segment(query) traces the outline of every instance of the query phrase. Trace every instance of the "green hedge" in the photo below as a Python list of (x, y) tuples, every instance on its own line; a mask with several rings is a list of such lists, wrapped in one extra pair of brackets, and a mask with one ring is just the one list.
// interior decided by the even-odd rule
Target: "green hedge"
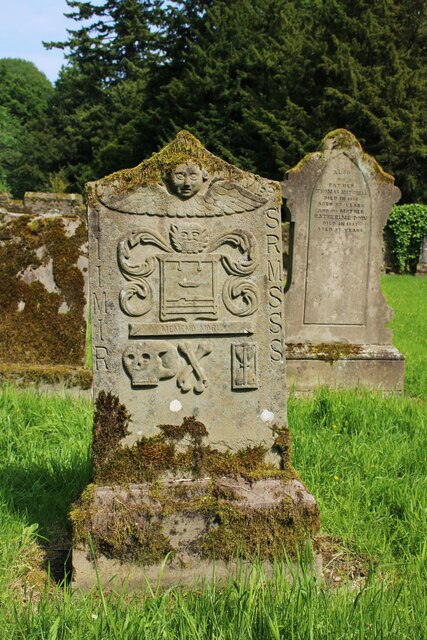
[(386, 226), (386, 236), (397, 273), (415, 273), (419, 257), (421, 244), (424, 236), (427, 235), (427, 206), (420, 204), (408, 204), (406, 205), (394, 206)]

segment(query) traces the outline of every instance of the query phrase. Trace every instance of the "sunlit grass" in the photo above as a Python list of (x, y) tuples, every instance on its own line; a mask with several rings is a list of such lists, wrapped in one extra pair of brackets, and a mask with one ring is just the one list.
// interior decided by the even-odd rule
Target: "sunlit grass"
[(427, 277), (400, 275), (388, 275), (382, 277), (382, 289), (388, 303), (394, 311), (394, 317), (390, 324), (393, 331), (393, 343), (405, 356), (405, 394), (413, 396), (426, 397), (427, 389)]
[(404, 397), (385, 397), (374, 392), (320, 390), (312, 399), (289, 398), (288, 409), (296, 469), (321, 506), (323, 536), (334, 536), (346, 550), (363, 558), (371, 574), (354, 589), (351, 582), (333, 590), (308, 572), (300, 574), (292, 584), (286, 577), (283, 565), (277, 564), (274, 580), (266, 581), (258, 570), (249, 583), (231, 582), (223, 589), (208, 585), (196, 591), (170, 590), (150, 596), (122, 596), (114, 592), (104, 595), (98, 590), (85, 595), (51, 584), (44, 594), (33, 588), (40, 576), (34, 576), (38, 548), (69, 540), (67, 516), (71, 503), (90, 479), (89, 449), (91, 434), (92, 407), (88, 401), (40, 395), (5, 387), (0, 396), (0, 638), (27, 640), (97, 640), (182, 639), (219, 640), (314, 639), (410, 639), (427, 637), (424, 609), (427, 558), (425, 521), (427, 502), (425, 453), (426, 447), (426, 343), (425, 328), (427, 279), (386, 276), (382, 284), (389, 303), (395, 308), (394, 343), (406, 356), (407, 381)]

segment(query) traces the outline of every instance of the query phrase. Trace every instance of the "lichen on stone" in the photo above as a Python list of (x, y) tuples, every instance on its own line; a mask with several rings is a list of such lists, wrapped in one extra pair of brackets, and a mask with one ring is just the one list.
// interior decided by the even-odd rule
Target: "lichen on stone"
[[(124, 562), (131, 562), (142, 565), (160, 564), (168, 554), (169, 560), (186, 558), (219, 559), (227, 561), (238, 558), (251, 560), (257, 557), (269, 560), (282, 557), (284, 553), (294, 556), (306, 543), (308, 538), (316, 535), (319, 529), (319, 511), (315, 503), (298, 495), (303, 488), (300, 482), (292, 498), (292, 491), (286, 490), (293, 482), (275, 481), (274, 486), (262, 487), (266, 493), (265, 504), (260, 504), (257, 494), (260, 482), (236, 481), (227, 476), (220, 478), (179, 483), (132, 485), (128, 487), (90, 487), (73, 507), (70, 517), (73, 527), (74, 544), (80, 548), (89, 549), (89, 539), (95, 553)], [(177, 541), (177, 528), (182, 532)]]
[(199, 543), (199, 549), (202, 557), (229, 560), (239, 557), (252, 560), (258, 558), (265, 560), (272, 560), (283, 557), (284, 553), (294, 556), (308, 538), (316, 533), (319, 525), (317, 508), (308, 518), (306, 514), (300, 514), (290, 498), (289, 500), (283, 500), (279, 506), (272, 508), (255, 508), (251, 507), (243, 508), (239, 505), (234, 505), (229, 501), (223, 501), (218, 503), (215, 516), (218, 526), (212, 527)]
[[(85, 223), (76, 217), (76, 229), (73, 235), (67, 236), (64, 219), (59, 216), (45, 218), (20, 214), (13, 217), (7, 215), (0, 226), (0, 304), (2, 311), (0, 322), (0, 332), (8, 338), (0, 343), (0, 364), (18, 363), (22, 365), (51, 367), (59, 364), (71, 367), (83, 367), (85, 362), (86, 332), (84, 278), (77, 264), (81, 249), (87, 240), (87, 231)], [(52, 286), (51, 291), (36, 277), (31, 281), (34, 272), (49, 266), (51, 272)]]
[[(296, 476), (291, 464), (291, 454), (289, 434), (287, 428), (276, 429), (276, 439), (272, 449), (280, 454), (281, 464), (279, 468), (266, 460), (267, 449), (261, 445), (245, 447), (237, 451), (221, 451), (203, 442), (208, 436), (208, 431), (205, 425), (193, 416), (185, 417), (180, 425), (158, 425), (159, 433), (149, 437), (142, 436), (133, 446), (124, 446), (120, 443), (128, 433), (128, 425), (131, 417), (126, 408), (117, 397), (103, 391), (96, 398), (93, 435), (92, 454), (95, 481), (99, 484), (122, 484), (148, 482), (153, 482), (167, 475), (198, 478), (203, 476), (218, 477), (223, 475), (240, 476), (252, 480), (268, 477), (282, 477), (288, 479)], [(178, 447), (178, 442), (187, 446)]]
[(352, 157), (359, 157), (363, 160), (370, 170), (387, 183), (394, 184), (394, 177), (384, 171), (375, 158), (364, 152), (361, 145), (355, 136), (350, 131), (341, 128), (329, 132), (321, 141), (318, 151), (309, 153), (301, 159), (299, 163), (287, 172), (287, 176), (291, 176), (301, 171), (307, 165), (313, 161), (318, 161), (323, 159), (326, 153), (337, 150), (350, 153)]
[(138, 188), (153, 185), (161, 185), (165, 177), (179, 165), (191, 162), (212, 175), (218, 174), (224, 179), (238, 182), (252, 180), (255, 189), (268, 184), (275, 194), (279, 206), (282, 199), (279, 183), (243, 171), (212, 154), (188, 131), (181, 130), (174, 139), (158, 152), (142, 162), (136, 167), (115, 172), (95, 183), (88, 183), (86, 187), (88, 203), (94, 208), (97, 202), (96, 185), (112, 187), (116, 196), (126, 191), (127, 195)]
[(329, 343), (320, 343), (316, 344), (306, 343), (288, 343), (286, 347), (287, 357), (308, 357), (329, 362), (332, 364), (337, 361), (343, 359), (349, 359), (362, 353), (363, 349), (363, 345), (359, 344), (340, 342), (333, 342)]
[(0, 382), (11, 382), (18, 387), (23, 386), (37, 386), (45, 384), (52, 385), (60, 384), (67, 388), (77, 387), (83, 390), (87, 390), (91, 388), (93, 375), (92, 372), (85, 368), (69, 367), (65, 365), (38, 365), (7, 363), (0, 363)]
[(73, 528), (74, 545), (88, 550), (89, 538), (96, 554), (121, 561), (146, 566), (159, 564), (168, 556), (170, 560), (188, 558), (232, 560), (239, 557), (251, 560), (258, 556), (269, 561), (286, 553), (295, 554), (319, 528), (319, 512), (314, 500), (310, 500), (291, 465), (291, 449), (289, 433), (286, 428), (273, 428), (275, 439), (273, 451), (280, 455), (280, 468), (268, 459), (269, 450), (261, 445), (246, 447), (236, 451), (215, 449), (209, 442), (209, 429), (194, 416), (186, 416), (179, 425), (158, 424), (158, 433), (149, 437), (142, 437), (130, 447), (123, 444), (132, 417), (116, 395), (101, 391), (96, 399), (92, 450), (94, 482), (73, 507), (70, 517)]

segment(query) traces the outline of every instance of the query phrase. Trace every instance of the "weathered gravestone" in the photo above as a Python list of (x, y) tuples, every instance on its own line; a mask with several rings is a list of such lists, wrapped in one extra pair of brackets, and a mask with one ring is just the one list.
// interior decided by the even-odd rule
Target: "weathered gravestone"
[(427, 236), (424, 236), (421, 244), (420, 251), (419, 259), (416, 270), (416, 275), (427, 275)]
[[(174, 141), (135, 169), (122, 171), (89, 185), (90, 267), (92, 310), (95, 412), (93, 448), (94, 481), (71, 513), (74, 532), (73, 562), (77, 584), (84, 587), (95, 583), (95, 573), (87, 542), (90, 533), (103, 582), (115, 575), (128, 578), (127, 588), (144, 587), (146, 578), (155, 583), (161, 573), (163, 585), (173, 582), (193, 583), (199, 577), (212, 575), (213, 558), (217, 578), (229, 572), (233, 558), (251, 562), (258, 552), (265, 561), (297, 549), (318, 527), (318, 508), (292, 469), (286, 417), (280, 205), (280, 185), (241, 171), (210, 154), (188, 132), (181, 132)], [(161, 564), (169, 553), (167, 565), (161, 572)]]
[(90, 388), (92, 375), (86, 367), (86, 313), (88, 270), (86, 213), (81, 196), (74, 194), (60, 194), (26, 193), (23, 202), (9, 199), (6, 193), (0, 200), (0, 303), (2, 311), (0, 322), (0, 380), (11, 380), (19, 384), (35, 384), (39, 385), (60, 383), (70, 387)]
[(391, 344), (391, 331), (384, 326), (392, 316), (380, 288), (383, 228), (393, 205), (401, 195), (391, 176), (385, 173), (373, 158), (364, 153), (356, 138), (349, 132), (341, 129), (326, 135), (319, 152), (310, 154), (289, 172), (282, 186), (294, 227), (294, 236), (291, 283), (285, 297), (287, 346), (286, 352), (288, 385), (303, 393), (311, 391), (321, 384), (336, 386), (364, 386), (399, 392), (403, 389), (404, 366), (403, 357)]

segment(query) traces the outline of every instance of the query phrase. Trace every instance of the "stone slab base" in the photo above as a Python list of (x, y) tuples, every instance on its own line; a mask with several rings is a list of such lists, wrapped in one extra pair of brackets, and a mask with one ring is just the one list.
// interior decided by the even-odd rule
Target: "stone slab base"
[(403, 393), (404, 383), (404, 357), (397, 349), (391, 346), (377, 345), (354, 345), (337, 343), (313, 345), (307, 344), (291, 344), (287, 345), (286, 357), (287, 361), (287, 389), (299, 395), (313, 393), (319, 386), (326, 385), (332, 388), (351, 388), (360, 387), (398, 394)]
[[(254, 571), (261, 571), (264, 578), (268, 580), (274, 575), (275, 568), (273, 563), (269, 561), (258, 562), (253, 563), (248, 561), (199, 560), (183, 565), (179, 562), (169, 562), (148, 567), (141, 567), (131, 563), (123, 563), (102, 556), (98, 557), (95, 570), (95, 564), (90, 558), (89, 550), (74, 549), (72, 554), (73, 572), (73, 586), (86, 592), (101, 584), (103, 590), (107, 592), (113, 589), (128, 592), (136, 591), (141, 592), (150, 592), (159, 588), (164, 589), (174, 586), (182, 586), (186, 588), (199, 588), (203, 582), (224, 584), (231, 579), (241, 582), (249, 581)], [(304, 568), (305, 572), (310, 571), (315, 575), (319, 577), (323, 575), (323, 562), (321, 553), (315, 550), (312, 564)], [(283, 567), (291, 582), (300, 569), (296, 562), (287, 560)]]
[[(227, 476), (215, 479), (209, 478), (197, 480), (165, 480), (161, 486), (148, 483), (123, 487), (102, 487), (90, 486), (70, 515), (73, 525), (73, 580), (76, 587), (86, 590), (96, 586), (99, 579), (104, 589), (121, 587), (129, 591), (177, 585), (193, 587), (205, 580), (222, 582), (230, 577), (248, 577), (253, 567), (261, 563), (264, 574), (269, 577), (273, 570), (273, 559), (295, 554), (297, 549), (303, 549), (309, 538), (316, 535), (319, 529), (319, 511), (314, 499), (298, 479), (267, 478), (251, 482), (244, 479)], [(313, 561), (313, 570), (320, 572), (321, 558), (319, 554)], [(90, 533), (92, 541), (91, 549), (88, 544)]]
[(55, 393), (65, 390), (74, 392), (91, 390), (93, 374), (90, 370), (83, 367), (72, 367), (65, 365), (42, 365), (28, 364), (0, 363), (0, 383), (10, 383), (19, 387), (31, 387), (41, 391), (51, 391)]

